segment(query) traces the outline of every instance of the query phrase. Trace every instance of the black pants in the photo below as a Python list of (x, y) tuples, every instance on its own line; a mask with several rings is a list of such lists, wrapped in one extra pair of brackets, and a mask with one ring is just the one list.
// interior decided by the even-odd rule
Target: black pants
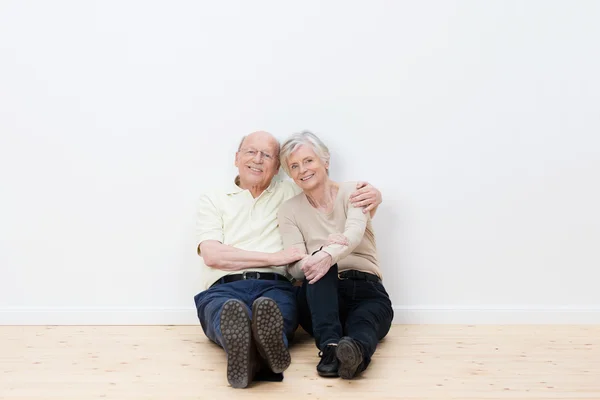
[(302, 287), (298, 292), (298, 306), (300, 323), (304, 330), (314, 336), (317, 347), (322, 350), (330, 343), (337, 343), (342, 336), (349, 336), (359, 343), (364, 357), (363, 364), (359, 368), (360, 372), (367, 367), (379, 341), (386, 336), (390, 328), (393, 317), (393, 311), (390, 299), (381, 282), (375, 282), (364, 280), (338, 279), (338, 269), (336, 263), (330, 269), (326, 275), (313, 285), (304, 280)]

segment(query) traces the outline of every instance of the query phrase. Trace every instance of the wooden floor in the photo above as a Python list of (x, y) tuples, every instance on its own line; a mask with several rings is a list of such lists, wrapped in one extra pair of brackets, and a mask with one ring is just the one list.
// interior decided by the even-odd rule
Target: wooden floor
[(352, 381), (320, 378), (316, 375), (317, 351), (311, 339), (302, 331), (292, 349), (292, 364), (286, 372), (284, 382), (259, 382), (247, 389), (232, 389), (226, 384), (224, 352), (205, 338), (199, 326), (9, 327), (0, 327), (0, 399), (196, 399), (325, 399), (561, 399), (600, 399), (600, 326), (450, 326), (444, 325), (410, 326), (395, 325), (388, 336), (380, 345), (371, 365), (361, 378)]

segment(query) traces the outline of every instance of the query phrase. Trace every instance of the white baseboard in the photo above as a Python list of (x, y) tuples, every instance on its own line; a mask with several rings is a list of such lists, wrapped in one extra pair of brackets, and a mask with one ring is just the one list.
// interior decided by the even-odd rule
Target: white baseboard
[[(485, 307), (443, 306), (394, 306), (394, 324), (600, 324), (600, 307)], [(199, 325), (194, 308), (186, 308), (26, 308), (0, 308), (0, 325)]]
[(486, 306), (481, 307), (449, 306), (394, 306), (394, 324), (479, 324), (483, 325), (500, 324), (600, 324), (600, 306), (594, 307), (567, 307), (509, 306), (504, 307)]
[(194, 308), (65, 308), (0, 308), (0, 325), (200, 325)]

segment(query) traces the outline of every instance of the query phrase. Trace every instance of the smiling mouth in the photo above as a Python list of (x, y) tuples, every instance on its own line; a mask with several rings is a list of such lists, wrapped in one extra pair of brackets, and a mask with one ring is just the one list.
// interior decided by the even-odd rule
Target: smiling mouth
[(302, 178), (301, 177), (301, 181), (305, 181), (313, 177), (315, 175), (313, 174), (310, 175), (306, 177)]
[(255, 172), (264, 172), (260, 169), (259, 169), (252, 167), (248, 166), (249, 169)]

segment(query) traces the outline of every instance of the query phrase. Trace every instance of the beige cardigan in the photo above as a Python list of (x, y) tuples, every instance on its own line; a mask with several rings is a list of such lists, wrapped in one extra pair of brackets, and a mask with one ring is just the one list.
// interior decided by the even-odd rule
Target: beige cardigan
[[(332, 256), (332, 265), (338, 263), (338, 271), (356, 270), (373, 274), (383, 278), (378, 264), (375, 238), (369, 215), (362, 212), (362, 208), (356, 208), (349, 202), (349, 197), (356, 189), (356, 182), (346, 182), (340, 184), (332, 212), (327, 214), (318, 211), (309, 202), (305, 194), (301, 193), (284, 202), (280, 208), (278, 214), (279, 229), (283, 239), (284, 248), (296, 247), (310, 254), (321, 248)], [(348, 240), (349, 246), (335, 244), (326, 246), (328, 235), (341, 232)], [(297, 279), (303, 279), (304, 275), (300, 267), (300, 261), (288, 267), (288, 272)]]

